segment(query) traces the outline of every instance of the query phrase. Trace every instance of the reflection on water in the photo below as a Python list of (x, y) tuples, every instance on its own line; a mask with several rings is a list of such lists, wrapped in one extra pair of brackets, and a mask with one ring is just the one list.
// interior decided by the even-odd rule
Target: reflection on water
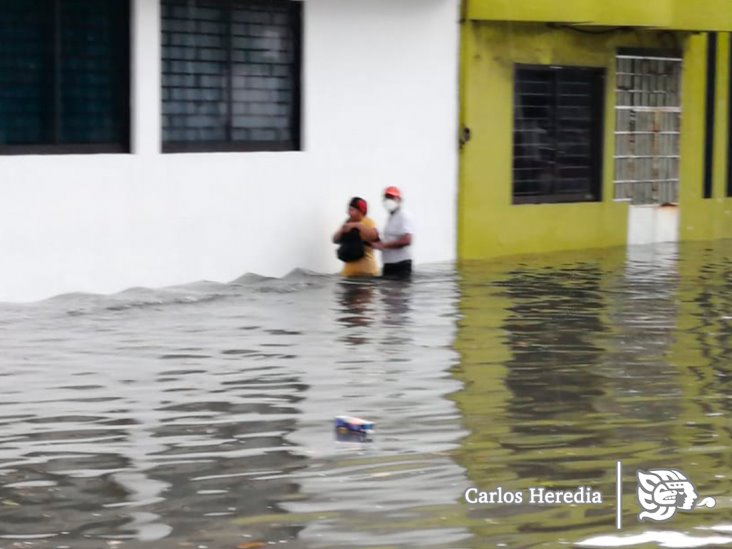
[[(588, 546), (679, 547), (732, 544), (731, 400), (732, 243), (558, 254), (424, 269), (411, 281), (351, 281), (299, 272), (277, 281), (248, 275), (231, 284), (200, 283), (161, 290), (133, 289), (114, 296), (68, 295), (32, 305), (0, 305), (0, 548), (199, 547), (432, 547), (447, 548)], [(639, 523), (634, 476), (636, 469), (681, 468), (696, 485), (699, 495), (716, 497), (717, 508), (680, 514), (663, 524)], [(571, 490), (588, 485), (604, 494), (603, 505), (478, 505), (463, 501), (465, 489), (522, 491), (534, 486)], [(374, 420), (377, 432), (371, 441), (338, 441), (332, 418), (343, 413)], [(624, 464), (623, 531), (615, 530), (615, 461)]]
[[(457, 461), (467, 469), (471, 483), (487, 491), (499, 486), (516, 491), (540, 485), (569, 491), (585, 485), (603, 492), (604, 506), (471, 506), (469, 515), (475, 525), (472, 547), (482, 547), (485, 540), (517, 547), (551, 547), (566, 543), (593, 546), (693, 547), (731, 542), (729, 508), (732, 501), (729, 414), (729, 364), (712, 357), (729, 352), (729, 324), (722, 311), (732, 306), (726, 274), (732, 250), (728, 242), (710, 250), (688, 244), (680, 252), (669, 246), (645, 247), (601, 253), (564, 254), (529, 259), (521, 264), (472, 265), (464, 270), (460, 286), (463, 317), (455, 344), (462, 357), (456, 375), (466, 387), (454, 395), (470, 433), (455, 454)], [(726, 502), (714, 511), (680, 513), (658, 533), (658, 525), (637, 522), (639, 507), (635, 499), (635, 470), (666, 467), (684, 470), (704, 496), (711, 495)], [(615, 531), (615, 465), (619, 459), (624, 467), (623, 532)], [(718, 339), (701, 342), (697, 334), (713, 326)], [(716, 311), (705, 304), (709, 292), (719, 305)]]
[[(454, 403), (443, 396), (461, 387), (448, 373), (458, 356), (453, 349), (457, 293), (454, 270), (435, 267), (414, 286), (372, 281), (345, 283), (336, 278), (296, 273), (280, 281), (247, 276), (230, 285), (204, 283), (162, 290), (133, 289), (114, 296), (68, 295), (34, 305), (0, 307), (2, 362), (0, 378), (0, 548), (17, 546), (95, 548), (111, 543), (127, 546), (179, 547), (183, 546), (232, 547), (273, 543), (295, 547), (342, 547), (368, 540), (388, 545), (431, 543), (445, 548), (470, 535), (466, 527), (442, 524), (440, 518), (453, 508), (457, 495), (466, 488), (464, 471), (449, 456), (464, 434)], [(332, 418), (342, 414), (360, 415), (376, 422), (378, 435), (371, 443), (337, 441)]]

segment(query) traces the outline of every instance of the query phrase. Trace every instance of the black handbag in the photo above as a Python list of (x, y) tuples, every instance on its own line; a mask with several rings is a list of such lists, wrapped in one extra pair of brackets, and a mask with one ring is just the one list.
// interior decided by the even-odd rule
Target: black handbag
[(354, 228), (341, 237), (340, 245), (337, 251), (337, 255), (338, 259), (344, 262), (353, 262), (359, 260), (365, 256), (365, 246), (358, 229)]

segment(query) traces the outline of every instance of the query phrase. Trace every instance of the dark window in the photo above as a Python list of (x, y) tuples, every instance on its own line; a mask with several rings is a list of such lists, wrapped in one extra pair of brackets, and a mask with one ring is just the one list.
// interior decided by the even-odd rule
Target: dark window
[(732, 196), (732, 40), (730, 40), (728, 48), (729, 77), (728, 84), (727, 103), (728, 107), (727, 134), (727, 175), (726, 196), (728, 197)]
[(707, 33), (706, 101), (705, 109), (704, 165), (703, 192), (702, 194), (704, 199), (712, 198), (713, 190), (713, 185), (714, 145), (716, 110), (717, 60), (717, 33)]
[(162, 0), (163, 51), (162, 55), (163, 151), (294, 150), (299, 149), (301, 3), (285, 0)]
[(0, 5), (0, 153), (125, 152), (129, 147), (129, 17), (127, 0), (1, 0)]
[(513, 203), (597, 201), (601, 199), (602, 144), (604, 81), (604, 69), (519, 66), (515, 72), (514, 140), (513, 161)]

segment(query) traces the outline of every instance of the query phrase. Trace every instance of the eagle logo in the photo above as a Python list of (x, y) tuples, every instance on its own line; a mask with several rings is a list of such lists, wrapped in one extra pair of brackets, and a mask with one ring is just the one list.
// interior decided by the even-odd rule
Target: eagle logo
[(638, 500), (644, 511), (639, 514), (639, 520), (649, 519), (656, 521), (666, 521), (673, 517), (677, 510), (690, 511), (703, 507), (714, 508), (716, 504), (715, 498), (707, 497), (698, 502), (699, 496), (694, 485), (681, 471), (673, 469), (652, 469), (647, 471), (637, 471), (638, 486), (637, 491)]

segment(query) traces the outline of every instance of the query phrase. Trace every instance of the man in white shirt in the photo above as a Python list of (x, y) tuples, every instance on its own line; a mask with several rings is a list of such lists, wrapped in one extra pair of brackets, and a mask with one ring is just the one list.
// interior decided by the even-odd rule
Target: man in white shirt
[(413, 233), (413, 226), (411, 220), (402, 206), (402, 196), (400, 191), (397, 187), (391, 186), (384, 190), (384, 206), (390, 214), (380, 240), (373, 243), (373, 247), (382, 251), (383, 265), (382, 276), (392, 278), (409, 278), (412, 271), (412, 261), (411, 248)]

